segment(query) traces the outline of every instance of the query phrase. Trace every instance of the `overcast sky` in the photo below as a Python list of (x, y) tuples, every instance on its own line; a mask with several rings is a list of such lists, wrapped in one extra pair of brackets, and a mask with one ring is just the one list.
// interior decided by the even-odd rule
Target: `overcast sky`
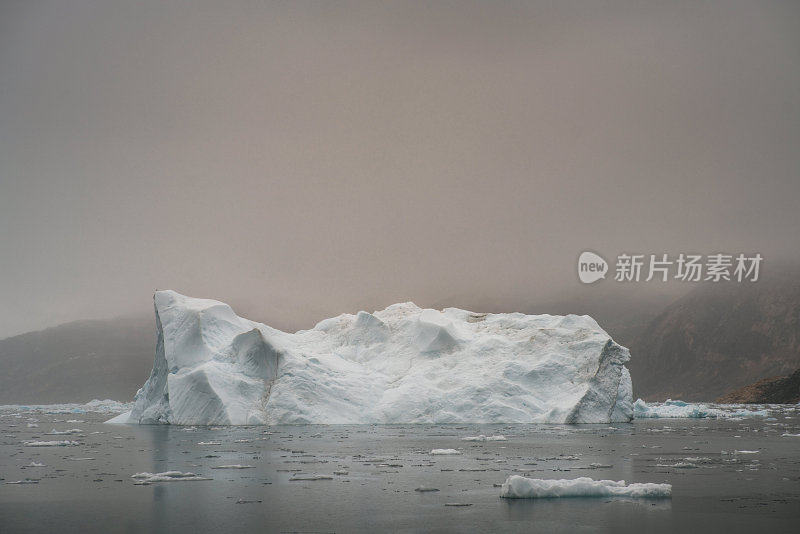
[(150, 310), (153, 289), (162, 288), (233, 302), (241, 313), (286, 329), (304, 328), (329, 315), (382, 308), (395, 301), (515, 309), (578, 287), (574, 261), (587, 248), (611, 258), (621, 252), (761, 252), (767, 260), (800, 254), (800, 2), (616, 2), (279, 2), (0, 0), (0, 337), (75, 319)]

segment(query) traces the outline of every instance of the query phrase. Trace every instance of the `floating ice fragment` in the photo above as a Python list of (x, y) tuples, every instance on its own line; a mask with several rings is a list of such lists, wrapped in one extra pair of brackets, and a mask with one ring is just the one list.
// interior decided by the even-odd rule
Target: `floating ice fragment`
[(682, 401), (668, 400), (663, 403), (655, 403), (647, 404), (640, 398), (634, 404), (634, 418), (728, 418), (755, 417), (765, 417), (769, 416), (769, 410), (751, 410), (729, 405), (707, 404), (693, 404)]
[(475, 441), (479, 442), (492, 441), (507, 441), (506, 437), (502, 435), (487, 436), (483, 435), (477, 436), (471, 436), (460, 438), (464, 441)]
[(684, 469), (689, 469), (698, 468), (698, 466), (692, 463), (688, 462), (677, 462), (674, 464), (656, 464), (657, 467), (664, 467)]
[(95, 400), (85, 404), (61, 404), (39, 405), (0, 405), (0, 410), (17, 410), (26, 412), (35, 411), (50, 414), (85, 413), (85, 412), (108, 413), (119, 413), (131, 409), (134, 403), (124, 403), (112, 400)]
[(37, 447), (62, 446), (77, 446), (81, 444), (77, 441), (63, 440), (59, 440), (57, 441), (28, 441), (24, 442), (24, 446)]
[(455, 449), (434, 449), (430, 451), (431, 456), (432, 455), (458, 455), (462, 454), (461, 452)]
[(648, 498), (671, 497), (671, 484), (641, 483), (634, 483), (626, 485), (624, 481), (600, 480), (596, 481), (587, 477), (583, 477), (571, 480), (567, 479), (552, 480), (528, 478), (516, 475), (510, 475), (502, 486), (500, 496), (504, 498), (550, 498), (573, 497), (617, 497)]
[(143, 472), (132, 475), (131, 478), (137, 479), (136, 485), (147, 485), (156, 482), (185, 481), (189, 481), (212, 480), (212, 479), (201, 476), (191, 472), (184, 473), (179, 471), (165, 471), (167, 472), (155, 473)]

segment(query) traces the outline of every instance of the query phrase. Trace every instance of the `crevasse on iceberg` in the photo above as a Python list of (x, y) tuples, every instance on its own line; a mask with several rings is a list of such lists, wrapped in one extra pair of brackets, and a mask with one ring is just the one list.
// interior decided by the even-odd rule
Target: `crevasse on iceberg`
[(154, 297), (158, 337), (153, 372), (136, 397), (132, 411), (116, 417), (113, 422), (188, 424), (254, 424), (309, 423), (317, 424), (493, 422), (603, 423), (631, 421), (633, 415), (631, 379), (624, 363), (629, 360), (629, 351), (614, 342), (591, 317), (571, 315), (478, 314), (450, 307), (442, 311), (420, 308), (412, 303), (396, 304), (376, 313), (344, 314), (318, 323), (314, 328), (291, 334), (237, 316), (228, 305), (212, 300), (190, 298), (171, 291), (158, 291)]

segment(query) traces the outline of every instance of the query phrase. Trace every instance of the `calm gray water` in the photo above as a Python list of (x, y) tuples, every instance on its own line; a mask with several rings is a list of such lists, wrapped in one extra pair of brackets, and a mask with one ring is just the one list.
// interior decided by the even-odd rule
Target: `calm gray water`
[[(800, 437), (783, 435), (800, 433), (800, 413), (794, 405), (776, 408), (771, 418), (719, 419), (651, 419), (616, 425), (443, 425), (239, 427), (231, 428), (104, 425), (109, 414), (0, 410), (0, 532), (185, 532), (228, 531), (291, 532), (677, 532), (797, 532), (800, 527)], [(537, 478), (575, 478), (580, 476), (636, 482), (667, 482), (673, 485), (673, 498), (648, 500), (593, 498), (515, 500), (499, 499), (500, 485), (511, 473)], [(176, 481), (137, 485), (134, 473), (171, 471), (193, 472), (211, 480)], [(57, 447), (30, 447), (24, 441), (71, 440), (80, 445)], [(503, 434), (508, 441), (470, 442), (462, 437)], [(433, 456), (431, 449), (458, 448), (462, 455)], [(80, 429), (73, 435), (46, 435), (52, 430)], [(213, 469), (234, 464), (254, 467), (242, 469)], [(330, 477), (317, 480), (291, 480), (309, 475)], [(417, 492), (422, 485), (440, 491)], [(13, 484), (28, 479), (37, 483)]]

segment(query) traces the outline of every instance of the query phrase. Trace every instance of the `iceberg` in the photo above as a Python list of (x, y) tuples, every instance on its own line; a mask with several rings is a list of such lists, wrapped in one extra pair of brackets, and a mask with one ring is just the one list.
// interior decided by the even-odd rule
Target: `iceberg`
[(684, 401), (669, 399), (663, 403), (653, 403), (649, 404), (638, 398), (634, 404), (634, 415), (636, 419), (655, 418), (716, 418), (720, 419), (746, 417), (769, 417), (769, 410), (752, 410), (733, 405), (716, 404), (712, 405), (701, 403), (688, 403)]
[(504, 498), (531, 499), (573, 497), (618, 497), (641, 498), (662, 498), (671, 497), (672, 486), (668, 484), (648, 483), (634, 483), (626, 485), (624, 481), (600, 480), (596, 481), (587, 477), (551, 480), (545, 479), (532, 479), (516, 475), (512, 475), (502, 484), (500, 497)]
[(429, 423), (594, 423), (630, 422), (633, 416), (632, 387), (628, 370), (629, 350), (619, 345), (589, 316), (526, 315), (521, 313), (479, 314), (457, 308), (423, 309), (410, 302), (391, 305), (382, 311), (345, 314), (319, 322), (313, 329), (288, 333), (237, 316), (229, 305), (214, 300), (191, 298), (167, 289), (154, 294), (157, 341), (152, 374), (135, 396), (133, 408), (108, 422), (118, 423), (201, 425)]

